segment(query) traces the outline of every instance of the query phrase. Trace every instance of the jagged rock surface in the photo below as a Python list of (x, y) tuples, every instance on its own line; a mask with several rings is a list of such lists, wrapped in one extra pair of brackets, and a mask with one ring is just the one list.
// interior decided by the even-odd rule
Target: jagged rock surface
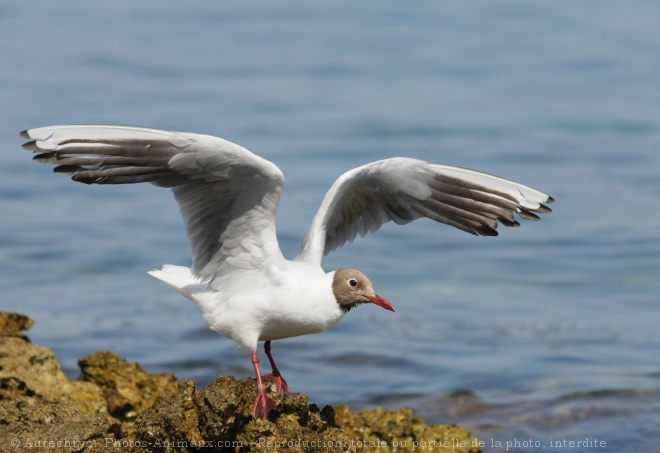
[(289, 452), (382, 452), (411, 450), (461, 453), (478, 452), (473, 439), (459, 426), (429, 425), (413, 417), (411, 409), (388, 410), (378, 409), (355, 412), (344, 406), (318, 408), (303, 394), (284, 397), (277, 396), (273, 385), (268, 389), (278, 405), (267, 420), (252, 420), (251, 411), (256, 392), (255, 380), (221, 377), (204, 389), (197, 389), (193, 380), (177, 381), (174, 376), (166, 374), (153, 375), (144, 371), (139, 364), (129, 363), (112, 353), (103, 350), (80, 360), (81, 376), (75, 380), (67, 380), (52, 351), (42, 346), (31, 344), (22, 332), (34, 323), (25, 315), (0, 313), (0, 448), (38, 448), (45, 451), (88, 452), (138, 451), (143, 452), (211, 452), (215, 451), (266, 452), (283, 449)]

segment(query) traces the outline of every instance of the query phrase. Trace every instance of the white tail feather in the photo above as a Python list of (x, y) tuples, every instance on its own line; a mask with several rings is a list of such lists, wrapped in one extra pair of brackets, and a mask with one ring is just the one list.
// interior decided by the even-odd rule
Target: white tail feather
[(192, 296), (194, 293), (198, 293), (206, 286), (206, 282), (192, 274), (191, 269), (186, 267), (166, 264), (159, 270), (152, 270), (147, 273), (160, 280), (164, 283), (184, 296), (194, 301)]

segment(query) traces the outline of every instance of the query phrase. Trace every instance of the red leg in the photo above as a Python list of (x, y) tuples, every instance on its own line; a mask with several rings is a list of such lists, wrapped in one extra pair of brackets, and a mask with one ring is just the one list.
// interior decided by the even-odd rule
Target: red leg
[(263, 418), (267, 418), (269, 412), (275, 408), (275, 405), (271, 398), (266, 395), (259, 369), (259, 365), (260, 361), (257, 355), (257, 349), (255, 348), (252, 352), (251, 358), (255, 372), (256, 377), (258, 394), (253, 406), (252, 415), (254, 419)]
[(271, 354), (271, 340), (264, 342), (264, 349), (267, 356), (270, 362), (272, 369), (272, 373), (265, 374), (263, 378), (267, 378), (273, 381), (277, 384), (278, 392), (281, 395), (290, 394), (294, 394), (293, 393), (286, 382), (282, 377), (277, 367)]

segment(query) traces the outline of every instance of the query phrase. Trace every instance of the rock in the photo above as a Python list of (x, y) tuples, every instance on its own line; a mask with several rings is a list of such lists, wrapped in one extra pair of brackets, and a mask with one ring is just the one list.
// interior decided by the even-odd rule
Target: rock
[(200, 391), (192, 380), (176, 381), (176, 377), (168, 374), (149, 375), (139, 364), (130, 363), (110, 352), (100, 351), (80, 360), (81, 376), (76, 380), (67, 379), (56, 360), (53, 352), (45, 347), (31, 344), (22, 331), (32, 326), (32, 320), (24, 315), (0, 313), (0, 445), (51, 451), (115, 452), (189, 452), (204, 451), (267, 452), (284, 449), (288, 452), (387, 452), (413, 450), (459, 453), (478, 452), (476, 441), (459, 426), (428, 425), (415, 417), (410, 409), (388, 410), (378, 409), (355, 412), (344, 406), (318, 408), (302, 393), (284, 397), (277, 395), (275, 384), (268, 385), (268, 390), (278, 406), (266, 419), (252, 420), (251, 412), (257, 389), (253, 378), (221, 377)]
[(79, 360), (78, 363), (81, 369), (80, 381), (93, 383), (102, 389), (108, 411), (113, 417), (124, 420), (129, 419), (134, 419), (139, 412), (151, 406), (161, 394), (172, 395), (177, 392), (177, 383), (176, 376), (164, 373), (156, 375), (147, 373), (138, 363), (129, 363), (115, 354), (107, 351), (99, 351)]
[(32, 319), (24, 315), (15, 313), (0, 312), (0, 337), (17, 337), (29, 342), (29, 339), (21, 332), (24, 330), (29, 330), (35, 322)]
[(71, 401), (82, 413), (107, 413), (106, 404), (99, 387), (88, 382), (70, 381), (65, 375), (56, 360), (53, 351), (42, 346), (32, 344), (20, 336), (0, 336), (0, 399), (10, 399), (17, 396), (37, 397), (45, 402), (56, 403), (65, 399)]
[(31, 344), (27, 338), (20, 330), (29, 328), (34, 322), (24, 315), (0, 313), (0, 424), (2, 428), (0, 435), (0, 445), (5, 446), (11, 445), (14, 449), (34, 449), (66, 452), (81, 451), (96, 452), (97, 439), (111, 437), (119, 433), (119, 422), (107, 414), (106, 406), (99, 387), (94, 384), (68, 380), (55, 360), (54, 353), (45, 347)]
[(344, 406), (337, 406), (336, 411), (336, 419), (338, 424), (344, 427), (345, 432), (350, 438), (362, 440), (361, 452), (379, 452), (396, 451), (396, 447), (403, 450), (428, 451), (447, 453), (475, 453), (480, 451), (478, 439), (470, 439), (470, 433), (457, 425), (428, 425), (424, 422), (413, 417), (412, 409), (387, 410), (380, 408), (355, 412)]
[(104, 443), (102, 439), (116, 437), (120, 431), (120, 426), (119, 422), (106, 414), (86, 414), (81, 412), (76, 405), (69, 400), (65, 399), (56, 403), (45, 401), (37, 397), (20, 396), (9, 400), (5, 399), (0, 400), (0, 419), (3, 426), (0, 436), (0, 445), (6, 446), (11, 445), (16, 451), (20, 449), (31, 450), (67, 452), (102, 452)]
[[(179, 383), (178, 393), (171, 399), (161, 398), (150, 408), (139, 415), (135, 423), (135, 430), (138, 438), (147, 442), (150, 447), (147, 451), (185, 452), (194, 451), (201, 446), (224, 447), (240, 452), (268, 452), (283, 448), (291, 452), (314, 451), (338, 452), (349, 451), (350, 440), (335, 423), (333, 410), (319, 411), (315, 405), (308, 405), (308, 398), (300, 393), (289, 397), (280, 397), (271, 387), (271, 394), (277, 405), (277, 410), (270, 413), (269, 420), (252, 420), (251, 414), (253, 402), (256, 396), (256, 386), (253, 379), (236, 380), (232, 377), (221, 377), (202, 390), (198, 390), (192, 380), (184, 380)], [(337, 443), (339, 447), (326, 448), (327, 439)], [(166, 443), (175, 438), (179, 443), (173, 444)]]
[(282, 449), (293, 452), (387, 452), (415, 450), (448, 453), (479, 453), (478, 442), (459, 426), (429, 425), (414, 417), (410, 409), (389, 410), (379, 409), (354, 412), (345, 406), (319, 408), (308, 404), (308, 398), (300, 393), (286, 398), (278, 396), (273, 385), (270, 392), (278, 407), (270, 414), (268, 420), (251, 420), (252, 404), (257, 393), (254, 379), (237, 380), (232, 377), (220, 377), (206, 388), (199, 391), (192, 380), (181, 380), (177, 394), (170, 398), (161, 398), (150, 408), (140, 414), (135, 421), (136, 437), (149, 445), (146, 451), (183, 452), (196, 451), (208, 446), (230, 448), (238, 452), (269, 452)]

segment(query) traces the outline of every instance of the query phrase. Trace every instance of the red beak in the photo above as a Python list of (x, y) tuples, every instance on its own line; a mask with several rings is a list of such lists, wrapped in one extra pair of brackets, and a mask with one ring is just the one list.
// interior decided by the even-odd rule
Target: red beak
[(387, 310), (394, 312), (395, 310), (394, 308), (388, 301), (377, 295), (372, 296), (364, 295), (363, 295), (369, 302), (381, 307)]

